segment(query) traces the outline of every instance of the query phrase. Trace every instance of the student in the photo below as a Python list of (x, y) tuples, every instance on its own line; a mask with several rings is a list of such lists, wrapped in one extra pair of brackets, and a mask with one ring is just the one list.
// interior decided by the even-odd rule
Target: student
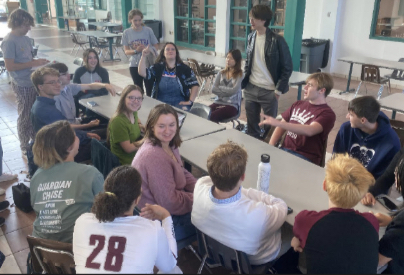
[[(404, 274), (404, 257), (403, 253), (404, 243), (404, 212), (402, 207), (392, 217), (378, 213), (374, 215), (378, 220), (381, 227), (387, 226), (385, 233), (379, 242), (379, 262), (378, 267), (381, 268), (387, 264), (387, 269), (382, 274)], [(401, 156), (395, 169), (395, 181), (397, 190), (404, 196), (404, 156)]]
[(103, 176), (97, 169), (92, 166), (75, 163), (74, 159), (78, 152), (79, 148), (79, 140), (70, 125), (67, 121), (59, 121), (43, 127), (37, 134), (33, 148), (34, 158), (34, 162), (40, 167), (33, 176), (30, 183), (31, 204), (36, 214), (36, 218), (33, 224), (33, 236), (40, 238), (70, 243), (72, 242), (74, 225), (77, 218), (82, 214), (90, 211), (94, 200), (95, 195), (102, 191), (103, 187)]
[(364, 196), (370, 186), (374, 184), (374, 178), (357, 160), (346, 155), (335, 155), (333, 159), (328, 162), (326, 168), (326, 174), (323, 187), (329, 198), (329, 209), (318, 212), (305, 210), (296, 215), (293, 231), (295, 236), (292, 240), (291, 244), (295, 251), (304, 252), (307, 266), (307, 274), (365, 274), (376, 273), (378, 258), (379, 225), (377, 219), (370, 213), (361, 213), (353, 209)]
[[(288, 46), (284, 38), (270, 30), (268, 27), (272, 19), (272, 12), (268, 5), (256, 5), (251, 10), (249, 14), (251, 27), (254, 31), (248, 37), (248, 44), (246, 52), (247, 56), (245, 63), (245, 76), (242, 83), (242, 87), (244, 89), (244, 96), (247, 120), (248, 134), (256, 138), (260, 138), (261, 131), (259, 126), (261, 109), (262, 108), (265, 115), (275, 117), (277, 116), (279, 95), (287, 93), (289, 89), (288, 81), (293, 69), (292, 61)], [(270, 129), (270, 126), (266, 125), (264, 138)]]
[(34, 131), (29, 118), (30, 111), (36, 97), (36, 93), (35, 88), (31, 81), (30, 77), (33, 67), (45, 65), (49, 61), (45, 59), (37, 59), (33, 60), (33, 47), (30, 38), (26, 35), (34, 24), (34, 19), (28, 12), (22, 9), (18, 9), (9, 14), (8, 27), (12, 31), (5, 36), (2, 42), (1, 47), (4, 57), (5, 66), (11, 77), (11, 86), (13, 91), (16, 95), (18, 112), (17, 128), (21, 151), (25, 154), (29, 146), (28, 144), (29, 140), (34, 138)]
[(271, 262), (290, 248), (289, 240), (283, 246), (281, 238), (281, 226), (285, 222), (287, 214), (287, 204), (282, 200), (255, 189), (244, 189), (241, 185), (244, 180), (247, 161), (247, 152), (241, 146), (229, 141), (215, 149), (208, 158), (207, 165), (209, 176), (200, 178), (196, 184), (194, 192), (194, 200), (192, 208), (192, 222), (199, 230), (228, 247), (247, 253), (251, 265), (259, 265)]
[(387, 194), (392, 186), (395, 182), (395, 177), (394, 173), (399, 161), (403, 156), (404, 158), (404, 147), (402, 147), (402, 149), (396, 154), (383, 174), (377, 179), (375, 185), (370, 188), (368, 193), (366, 195), (362, 200), (363, 205), (369, 205), (367, 206), (374, 205), (376, 202), (375, 197), (381, 194)]
[[(60, 75), (59, 79), (61, 83), (61, 88), (60, 95), (55, 96), (56, 107), (69, 122), (74, 125), (74, 129), (86, 129), (95, 127), (99, 126), (100, 122), (99, 120), (90, 118), (76, 118), (76, 108), (75, 104), (74, 97), (81, 92), (87, 93), (86, 92), (88, 88), (94, 86), (93, 84), (97, 87), (103, 87), (103, 85), (100, 86), (98, 83), (84, 84), (70, 84), (70, 75), (68, 71), (68, 67), (63, 63), (54, 63), (49, 65), (49, 67), (58, 70)], [(115, 95), (115, 92), (112, 86), (108, 84), (104, 84), (106, 88), (100, 88), (108, 91), (113, 95)]]
[(147, 96), (151, 96), (152, 89), (153, 83), (145, 80), (143, 76), (138, 73), (139, 62), (142, 56), (142, 51), (148, 46), (152, 45), (153, 51), (153, 55), (148, 60), (149, 66), (153, 64), (153, 57), (158, 49), (158, 41), (154, 34), (153, 30), (143, 24), (143, 15), (141, 11), (137, 9), (132, 9), (128, 14), (128, 19), (131, 24), (131, 28), (126, 29), (123, 33), (122, 39), (122, 43), (124, 47), (125, 54), (131, 56), (130, 61), (130, 73), (132, 77), (134, 84), (142, 88), (143, 90), (143, 81), (145, 86)]
[(150, 53), (149, 46), (143, 50), (143, 54), (139, 64), (139, 75), (154, 83), (151, 97), (178, 108), (188, 111), (192, 106), (197, 96), (199, 84), (194, 73), (190, 67), (184, 64), (180, 57), (179, 52), (175, 44), (171, 42), (167, 42), (163, 47), (158, 56), (155, 64), (148, 68), (146, 68), (145, 60)]
[(349, 102), (347, 118), (351, 121), (342, 124), (334, 143), (333, 153), (347, 153), (351, 156), (359, 160), (364, 166), (376, 179), (381, 176), (395, 155), (401, 149), (400, 141), (396, 133), (391, 127), (389, 119), (384, 113), (380, 111), (380, 105), (374, 97), (370, 96), (365, 96), (356, 98)]
[[(47, 67), (43, 67), (34, 71), (31, 76), (32, 81), (38, 92), (38, 96), (31, 110), (31, 119), (35, 132), (38, 132), (44, 126), (60, 120), (66, 120), (62, 113), (56, 108), (56, 102), (53, 98), (60, 94), (61, 88), (60, 74), (57, 70)], [(76, 133), (80, 140), (80, 149), (78, 154), (75, 159), (76, 162), (81, 162), (91, 158), (91, 146), (90, 139), (95, 138), (101, 140), (98, 134), (86, 132), (76, 129)], [(97, 83), (93, 85), (101, 85), (105, 87), (104, 84)], [(77, 125), (71, 124), (73, 128)]]
[(242, 94), (241, 89), (241, 83), (243, 76), (243, 72), (241, 68), (241, 64), (242, 58), (240, 50), (235, 49), (228, 52), (226, 59), (226, 65), (225, 69), (219, 72), (216, 76), (212, 89), (212, 93), (217, 95), (214, 103), (209, 106), (211, 109), (210, 121), (219, 122), (232, 117), (236, 116), (241, 106), (240, 106)]
[[(101, 66), (97, 52), (93, 49), (86, 49), (83, 54), (83, 58), (84, 66), (77, 68), (74, 74), (73, 83), (80, 84), (90, 84), (95, 82), (100, 83), (110, 84), (109, 75), (107, 70)], [(91, 89), (83, 91), (85, 93), (79, 98), (91, 98), (91, 97), (107, 95), (108, 93), (107, 89), (103, 88), (99, 90), (93, 90)]]
[(264, 119), (259, 125), (271, 125), (276, 127), (270, 140), (269, 144), (275, 146), (287, 130), (287, 133), (283, 143), (281, 149), (320, 166), (327, 146), (326, 142), (329, 133), (334, 126), (336, 116), (332, 109), (327, 104), (326, 99), (333, 87), (333, 81), (331, 75), (324, 73), (314, 73), (307, 78), (304, 90), (304, 100), (295, 102), (289, 109), (282, 113), (282, 120), (280, 121), (270, 116), (262, 115)]
[[(133, 216), (133, 210), (140, 200), (142, 179), (138, 171), (130, 166), (122, 166), (114, 169), (105, 180), (104, 191), (96, 196), (91, 212), (83, 214), (77, 219), (74, 229), (73, 240), (73, 251), (77, 273), (107, 273), (116, 272), (129, 274), (134, 273), (153, 273), (154, 265), (163, 273), (168, 273), (176, 266), (177, 246), (173, 232), (173, 223), (169, 212), (161, 206), (155, 205), (146, 205), (139, 216)], [(98, 247), (96, 258), (92, 256)], [(111, 253), (115, 256), (110, 257)]]
[(110, 144), (112, 153), (116, 155), (119, 158), (121, 165), (130, 165), (132, 162), (138, 148), (134, 143), (141, 137), (141, 131), (144, 131), (144, 127), (141, 123), (138, 117), (137, 112), (141, 107), (143, 99), (143, 91), (138, 85), (128, 85), (122, 92), (116, 112), (109, 122), (107, 138)]
[(150, 112), (146, 125), (144, 139), (138, 143), (141, 147), (137, 152), (131, 165), (139, 171), (142, 176), (142, 196), (139, 202), (139, 207), (143, 207), (147, 204), (157, 204), (167, 209), (173, 217), (174, 228), (177, 241), (184, 239), (196, 233), (195, 229), (191, 223), (191, 214), (193, 198), (193, 193), (196, 180), (193, 175), (184, 168), (179, 151), (179, 148), (182, 142), (179, 133), (178, 117), (176, 111), (169, 105), (165, 104), (161, 104), (154, 107)]

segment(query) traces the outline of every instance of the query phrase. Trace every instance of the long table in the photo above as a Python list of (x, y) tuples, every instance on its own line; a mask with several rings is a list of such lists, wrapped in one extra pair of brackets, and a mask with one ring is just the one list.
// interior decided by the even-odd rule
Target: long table
[[(181, 128), (180, 134), (183, 141), (185, 141), (220, 131), (224, 131), (226, 129), (225, 126), (217, 124), (197, 116), (190, 113), (187, 113), (185, 121)], [(108, 119), (110, 119), (114, 114), (117, 108), (119, 102), (120, 96), (115, 96), (107, 95), (105, 96), (97, 97), (85, 99), (82, 99), (78, 102), (82, 105), (88, 108), (94, 112)], [(163, 103), (155, 99), (149, 97), (145, 97), (142, 103), (142, 107), (138, 112), (138, 117), (145, 126), (149, 113), (154, 106)], [(93, 101), (97, 103), (97, 106), (91, 107), (86, 103), (90, 101)]]
[(396, 93), (387, 96), (379, 100), (381, 107), (391, 110), (392, 110), (392, 119), (395, 119), (397, 110), (398, 111), (400, 112), (404, 112), (404, 93)]
[[(121, 59), (114, 59), (113, 55), (113, 51), (112, 47), (113, 43), (113, 39), (116, 37), (119, 37), (123, 35), (119, 34), (118, 34), (100, 31), (75, 31), (77, 32), (73, 32), (73, 33), (82, 35), (90, 37), (100, 38), (104, 38), (108, 40), (109, 45), (109, 49), (110, 59), (105, 59), (102, 61), (121, 61)], [(93, 46), (90, 39), (89, 41), (90, 47), (91, 49), (94, 45)]]
[(359, 56), (347, 56), (349, 57), (344, 57), (337, 59), (340, 61), (350, 63), (350, 67), (348, 77), (346, 90), (340, 93), (349, 93), (349, 92), (354, 90), (355, 89), (350, 89), (350, 83), (352, 74), (353, 64), (358, 64), (362, 65), (366, 64), (378, 66), (380, 68), (403, 70), (404, 70), (404, 62), (392, 61), (381, 59), (374, 58)]
[[(293, 226), (296, 215), (303, 210), (311, 210), (320, 211), (328, 208), (328, 197), (322, 186), (325, 175), (325, 169), (292, 155), (266, 143), (257, 140), (236, 130), (230, 129), (183, 142), (180, 148), (181, 155), (186, 161), (207, 172), (206, 162), (209, 155), (216, 147), (230, 139), (235, 142), (244, 146), (248, 153), (248, 159), (245, 179), (242, 185), (245, 188), (256, 188), (258, 173), (258, 165), (260, 162), (260, 156), (265, 153), (270, 155), (271, 171), (269, 190), (270, 194), (283, 199), (294, 211), (288, 216), (286, 221)], [(362, 212), (374, 211), (387, 214), (387, 210), (379, 203), (372, 207), (366, 207), (360, 203), (354, 208)]]
[(107, 27), (109, 31), (110, 32), (112, 33), (114, 27), (117, 27), (122, 25), (123, 24), (108, 22), (89, 22), (88, 25), (90, 25), (98, 27)]

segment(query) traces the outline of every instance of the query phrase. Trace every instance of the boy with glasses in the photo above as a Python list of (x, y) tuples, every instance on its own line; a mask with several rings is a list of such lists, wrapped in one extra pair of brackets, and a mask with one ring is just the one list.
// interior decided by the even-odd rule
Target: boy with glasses
[(33, 67), (42, 66), (49, 62), (47, 59), (33, 59), (33, 47), (30, 38), (26, 35), (34, 24), (34, 19), (29, 13), (22, 9), (17, 9), (10, 14), (8, 21), (8, 26), (12, 31), (4, 37), (1, 47), (4, 57), (5, 66), (11, 77), (11, 86), (13, 91), (16, 95), (18, 112), (17, 128), (21, 151), (25, 154), (28, 147), (29, 140), (34, 137), (34, 131), (29, 120), (29, 114), (36, 97), (35, 89), (31, 81), (30, 77)]

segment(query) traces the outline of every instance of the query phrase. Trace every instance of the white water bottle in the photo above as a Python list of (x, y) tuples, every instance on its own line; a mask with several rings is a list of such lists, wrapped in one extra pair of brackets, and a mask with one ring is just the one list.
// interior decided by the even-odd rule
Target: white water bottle
[(257, 189), (266, 193), (270, 192), (269, 191), (269, 185), (271, 169), (270, 160), (270, 156), (267, 154), (262, 154), (261, 157), (261, 161), (259, 165), (258, 166), (258, 172)]

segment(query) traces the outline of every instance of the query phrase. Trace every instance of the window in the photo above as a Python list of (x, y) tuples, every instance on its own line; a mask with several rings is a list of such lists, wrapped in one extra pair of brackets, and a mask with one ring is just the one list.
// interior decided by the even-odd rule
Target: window
[(178, 45), (188, 47), (204, 50), (215, 50), (216, 17), (216, 0), (177, 0), (174, 2), (175, 18), (175, 41)]
[(102, 10), (107, 10), (107, 0), (94, 0), (94, 5), (95, 9)]
[(371, 29), (370, 38), (375, 39), (385, 40), (396, 41), (404, 42), (404, 0), (376, 0), (374, 7), (373, 19)]
[(144, 18), (144, 20), (152, 20), (157, 18), (155, 18), (154, 9), (154, 1), (148, 0), (132, 0), (132, 7), (139, 9), (143, 14)]
[(239, 49), (244, 55), (247, 44), (247, 36), (251, 33), (251, 29), (249, 19), (249, 13), (252, 7), (258, 4), (262, 4), (269, 5), (273, 13), (273, 17), (271, 22), (270, 27), (273, 31), (282, 35), (284, 34), (285, 24), (285, 20), (286, 0), (231, 0), (231, 17), (230, 22), (231, 26), (230, 31), (230, 49)]

